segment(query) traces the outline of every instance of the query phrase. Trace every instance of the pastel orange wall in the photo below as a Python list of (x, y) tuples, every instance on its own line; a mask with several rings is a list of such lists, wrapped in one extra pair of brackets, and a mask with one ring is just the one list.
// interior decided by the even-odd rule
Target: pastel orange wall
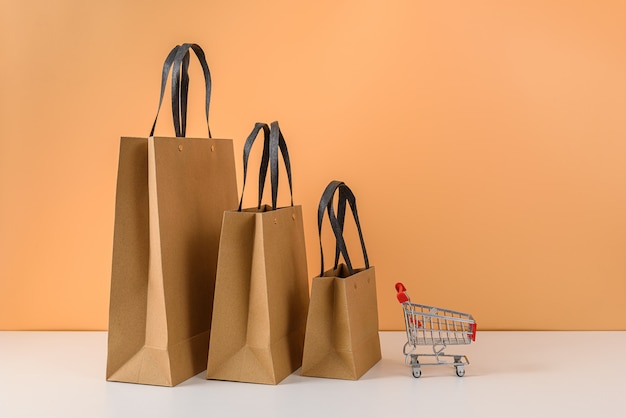
[[(315, 209), (324, 186), (332, 179), (343, 179), (356, 193), (370, 258), (377, 269), (380, 329), (402, 329), (403, 322), (392, 284), (404, 280), (414, 300), (473, 313), (482, 329), (626, 329), (626, 34), (624, 2), (518, 1), (315, 1), (206, 1), (116, 0), (89, 2), (78, 0), (2, 0), (0, 8), (0, 329), (106, 329), (119, 136), (147, 136), (156, 110), (162, 61), (173, 44), (195, 41), (205, 48), (214, 79), (211, 125), (214, 136), (234, 138), (240, 184), (242, 143), (255, 121), (280, 120), (292, 154), (296, 202), (304, 207), (310, 277), (317, 273), (319, 264)], [(189, 136), (203, 136), (199, 73), (193, 66)], [(166, 106), (156, 133), (173, 134)]]

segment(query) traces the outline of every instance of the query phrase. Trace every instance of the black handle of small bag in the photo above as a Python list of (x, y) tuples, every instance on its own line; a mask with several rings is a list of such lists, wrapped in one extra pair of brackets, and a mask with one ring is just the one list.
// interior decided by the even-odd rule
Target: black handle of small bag
[[(321, 269), (320, 276), (324, 275), (324, 258), (321, 235), (322, 223), (325, 211), (327, 212), (336, 241), (335, 269), (338, 266), (339, 254), (343, 256), (351, 276), (354, 272), (343, 236), (343, 228), (345, 221), (346, 202), (350, 206), (357, 228), (363, 253), (365, 268), (369, 268), (369, 262), (361, 228), (356, 203), (356, 199), (353, 193), (345, 183), (336, 180), (330, 182), (322, 194), (318, 208), (318, 229), (320, 246), (321, 264)], [(339, 190), (338, 215), (335, 215), (333, 205), (333, 197), (338, 188)]]
[(264, 123), (257, 122), (255, 126), (245, 142), (243, 158), (244, 170), (243, 188), (238, 210), (241, 211), (247, 176), (247, 169), (250, 152), (253, 144), (262, 128), (264, 132), (264, 145), (259, 175), (259, 184), (258, 207), (260, 210), (268, 166), (270, 170), (270, 179), (272, 194), (272, 209), (277, 209), (278, 171), (278, 149), (281, 152), (287, 173), (291, 199), (291, 206), (293, 206), (293, 199), (292, 180), (290, 160), (285, 140), (277, 121), (273, 121), (270, 127)]
[(178, 45), (173, 48), (168, 55), (164, 63), (162, 71), (160, 98), (156, 116), (149, 135), (153, 136), (156, 124), (162, 103), (166, 85), (170, 70), (172, 71), (172, 81), (171, 85), (172, 97), (172, 112), (176, 137), (184, 137), (186, 133), (186, 126), (189, 78), (188, 72), (189, 60), (189, 49), (191, 48), (195, 53), (199, 60), (204, 73), (206, 94), (205, 99), (205, 111), (209, 138), (212, 137), (209, 125), (209, 109), (211, 89), (211, 77), (204, 53), (200, 46), (196, 44), (183, 44), (182, 46)]
[(333, 210), (332, 203), (329, 204), (329, 213), (331, 222), (337, 222), (338, 228), (333, 228), (333, 231), (337, 234), (339, 231), (339, 236), (335, 235), (337, 240), (334, 268), (337, 268), (339, 260), (339, 255), (342, 254), (351, 274), (353, 273), (347, 252), (347, 248), (343, 236), (346, 207), (346, 201), (350, 206), (358, 232), (364, 260), (365, 268), (369, 268), (369, 261), (360, 224), (356, 203), (356, 198), (351, 190), (347, 185), (344, 184), (339, 187), (338, 213), (335, 219), (332, 218)]
[[(344, 226), (345, 222), (346, 204), (350, 196), (351, 196), (354, 203), (353, 208), (355, 214), (356, 212), (356, 199), (353, 194), (349, 188), (345, 183), (339, 187), (339, 195), (337, 209), (337, 214), (336, 219), (339, 226), (339, 230), (343, 237)], [(339, 245), (336, 245), (335, 251), (334, 268), (336, 269), (339, 262), (339, 258), (341, 253)], [(360, 225), (358, 222), (358, 214), (355, 218), (358, 226), (360, 229)], [(364, 251), (365, 256), (365, 260), (367, 264), (367, 256)], [(332, 212), (332, 205), (330, 213)], [(362, 243), (363, 247), (365, 245)]]

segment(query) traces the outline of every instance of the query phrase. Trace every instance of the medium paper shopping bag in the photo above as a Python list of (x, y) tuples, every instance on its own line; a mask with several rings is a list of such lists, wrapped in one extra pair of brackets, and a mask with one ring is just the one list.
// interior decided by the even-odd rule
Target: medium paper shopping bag
[[(318, 229), (320, 236), (321, 268), (319, 277), (313, 278), (305, 341), (301, 375), (308, 376), (356, 380), (380, 360), (381, 354), (378, 330), (378, 318), (375, 271), (374, 267), (370, 266), (358, 216), (355, 197), (350, 189), (342, 182), (334, 181), (328, 185), (323, 194), (318, 209)], [(346, 248), (343, 231), (347, 203), (351, 208), (359, 235), (366, 268), (353, 268)], [(332, 269), (325, 271), (321, 235), (324, 212), (327, 212), (336, 241), (335, 265)], [(339, 200), (336, 216), (333, 207), (333, 196), (339, 188)], [(339, 255), (343, 256), (345, 263), (338, 264)]]
[(218, 139), (210, 138), (185, 138), (186, 100), (188, 82), (187, 67), (191, 48), (199, 59), (205, 76), (207, 125), (211, 82), (204, 53), (197, 44), (185, 44), (173, 49), (165, 61), (162, 75), (160, 107), (170, 69), (172, 73), (172, 106), (176, 138), (154, 137), (154, 123), (149, 138), (121, 138), (116, 197), (106, 380), (168, 386), (172, 386), (206, 369), (217, 256), (223, 210), (237, 208), (236, 178), (232, 140)]
[[(293, 192), (290, 206), (277, 208), (278, 172), (278, 154), (279, 148), (284, 161), (290, 188), (292, 192), (291, 167), (286, 144), (277, 122), (272, 122), (271, 128), (258, 122), (244, 145), (244, 191), (250, 150), (260, 130), (264, 132), (264, 149), (259, 177), (259, 190), (258, 207), (242, 210), (243, 191), (238, 210), (225, 211), (219, 251), (211, 338), (206, 378), (254, 383), (277, 384), (301, 365), (304, 336), (309, 297), (308, 292), (307, 266), (301, 207), (293, 205)], [(272, 206), (262, 205), (263, 188), (269, 161)]]

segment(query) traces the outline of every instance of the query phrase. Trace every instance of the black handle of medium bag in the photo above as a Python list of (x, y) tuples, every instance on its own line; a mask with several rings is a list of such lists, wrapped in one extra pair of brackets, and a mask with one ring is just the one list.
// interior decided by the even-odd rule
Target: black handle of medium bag
[[(336, 180), (330, 182), (322, 194), (318, 208), (318, 229), (320, 246), (321, 266), (320, 276), (324, 275), (324, 258), (321, 235), (322, 223), (325, 211), (327, 212), (336, 241), (335, 268), (338, 266), (339, 254), (343, 256), (351, 276), (354, 272), (343, 236), (343, 229), (345, 221), (346, 203), (350, 206), (357, 228), (362, 249), (365, 264), (365, 268), (369, 268), (369, 262), (361, 228), (356, 203), (356, 199), (353, 193), (345, 183)], [(335, 215), (333, 205), (333, 197), (338, 188), (339, 190), (339, 197), (337, 215)]]
[(212, 137), (209, 125), (209, 110), (211, 90), (211, 78), (209, 68), (202, 48), (196, 44), (183, 44), (182, 46), (178, 45), (173, 48), (168, 55), (164, 63), (162, 71), (161, 87), (159, 103), (156, 116), (149, 135), (153, 136), (157, 120), (164, 96), (165, 88), (170, 71), (172, 71), (172, 81), (171, 85), (172, 97), (172, 111), (176, 137), (184, 137), (186, 134), (186, 126), (189, 78), (188, 72), (189, 60), (189, 49), (193, 50), (198, 58), (204, 73), (206, 94), (205, 97), (205, 111), (209, 138)]
[(286, 169), (290, 191), (291, 205), (293, 207), (293, 197), (292, 180), (290, 160), (285, 140), (277, 121), (273, 121), (270, 127), (264, 123), (257, 122), (247, 139), (244, 145), (243, 163), (244, 167), (244, 175), (242, 193), (238, 210), (241, 211), (246, 182), (248, 161), (251, 149), (261, 129), (264, 131), (264, 146), (259, 174), (258, 199), (258, 207), (260, 210), (268, 166), (270, 170), (270, 179), (272, 195), (272, 208), (274, 211), (277, 207), (278, 175), (278, 151), (280, 150)]
[(259, 175), (259, 180), (258, 207), (260, 208), (263, 190), (262, 189), (262, 185), (264, 185), (269, 159), (269, 147), (270, 129), (268, 125), (257, 121), (252, 131), (247, 138), (244, 145), (243, 164), (243, 186), (238, 211), (242, 211), (243, 194), (244, 196), (246, 181), (249, 155), (253, 144), (261, 129), (263, 129), (264, 135), (263, 155)]

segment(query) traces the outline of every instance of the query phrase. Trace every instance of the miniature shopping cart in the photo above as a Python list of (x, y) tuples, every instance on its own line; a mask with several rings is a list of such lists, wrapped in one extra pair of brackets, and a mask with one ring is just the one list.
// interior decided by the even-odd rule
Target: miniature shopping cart
[[(459, 377), (465, 376), (465, 365), (469, 365), (469, 360), (465, 355), (449, 354), (444, 353), (445, 348), (449, 345), (469, 344), (476, 339), (476, 323), (471, 315), (455, 311), (424, 305), (412, 303), (404, 285), (396, 282), (397, 297), (403, 308), (407, 335), (407, 341), (404, 346), (403, 351), (406, 365), (412, 367), (412, 373), (415, 378), (421, 377), (421, 365), (447, 365), (454, 366)], [(420, 354), (415, 352), (418, 345), (432, 345), (433, 354)], [(431, 359), (424, 362), (420, 362), (420, 358)]]

